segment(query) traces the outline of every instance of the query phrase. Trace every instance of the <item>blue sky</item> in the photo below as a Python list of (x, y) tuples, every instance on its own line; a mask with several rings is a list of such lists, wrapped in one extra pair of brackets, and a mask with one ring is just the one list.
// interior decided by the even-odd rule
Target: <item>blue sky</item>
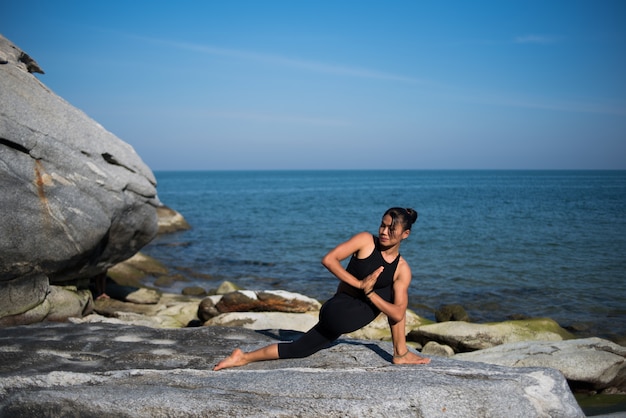
[(626, 169), (626, 2), (622, 1), (298, 1), (73, 1), (8, 0), (0, 3), (1, 33), (33, 57), (47, 73), (37, 77), (51, 89), (132, 146), (153, 170), (306, 169)]

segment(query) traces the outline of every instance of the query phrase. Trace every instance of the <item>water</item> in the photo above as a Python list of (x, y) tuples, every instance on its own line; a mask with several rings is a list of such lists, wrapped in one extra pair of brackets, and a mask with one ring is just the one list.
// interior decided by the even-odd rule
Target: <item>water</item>
[(164, 290), (179, 291), (183, 286), (196, 285), (209, 289), (228, 279), (248, 289), (281, 289), (302, 293), (322, 301), (331, 296), (338, 282), (319, 263), (325, 252), (362, 230), (376, 233), (382, 213), (390, 206), (414, 207), (420, 214), (410, 237), (402, 245), (401, 252), (414, 271), (410, 292), (410, 307), (423, 316), (434, 320), (433, 310), (444, 304), (461, 303), (475, 322), (502, 321), (515, 314), (553, 318), (564, 326), (576, 325), (588, 334), (607, 337), (626, 336), (626, 171), (254, 171), (228, 172), (156, 172), (159, 196), (165, 204), (180, 212), (194, 229), (158, 238), (144, 250), (191, 280)]

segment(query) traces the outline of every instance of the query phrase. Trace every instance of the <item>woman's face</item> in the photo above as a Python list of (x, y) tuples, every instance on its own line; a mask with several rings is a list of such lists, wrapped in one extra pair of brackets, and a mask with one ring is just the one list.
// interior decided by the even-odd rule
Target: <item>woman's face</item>
[(387, 215), (382, 218), (381, 224), (379, 228), (379, 242), (384, 246), (389, 247), (397, 244), (407, 237), (411, 231), (403, 229), (401, 222), (396, 222), (392, 229), (392, 217), (389, 215)]

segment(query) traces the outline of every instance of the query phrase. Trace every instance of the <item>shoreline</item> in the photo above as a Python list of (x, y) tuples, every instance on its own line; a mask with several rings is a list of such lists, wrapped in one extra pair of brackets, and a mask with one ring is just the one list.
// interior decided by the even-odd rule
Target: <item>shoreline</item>
[[(191, 296), (202, 298), (215, 294), (216, 290), (225, 281), (195, 272), (186, 267), (175, 267), (173, 271), (159, 260), (140, 252), (134, 257), (121, 263), (109, 270), (109, 277), (117, 283), (123, 286), (145, 287), (159, 292)], [(583, 338), (596, 337), (608, 340), (622, 346), (626, 346), (626, 335), (619, 335), (615, 334), (605, 335), (594, 331), (593, 327), (586, 324), (562, 324), (557, 321), (558, 324), (577, 338)], [(522, 315), (510, 315), (509, 317), (493, 321), (473, 321), (470, 317), (467, 322), (479, 324), (494, 324), (509, 321), (543, 318), (554, 320), (549, 317)], [(421, 310), (409, 304), (409, 309), (425, 319), (433, 322), (437, 322), (438, 309), (422, 306)], [(199, 286), (180, 273), (182, 271), (190, 277), (194, 277), (201, 280), (205, 280), (216, 286), (210, 287)], [(463, 311), (467, 308), (461, 304), (451, 304), (439, 307), (446, 309), (450, 307), (454, 309)], [(259, 289), (259, 290), (292, 291), (285, 289)], [(179, 293), (173, 292), (175, 288), (181, 289)], [(239, 288), (239, 283), (233, 283), (235, 288)], [(315, 296), (305, 294), (301, 295), (311, 298)], [(425, 310), (429, 315), (422, 315)], [(325, 301), (318, 299), (321, 303)]]
[[(132, 258), (109, 270), (113, 277), (117, 277), (122, 283), (129, 283), (138, 287), (146, 287), (167, 293), (180, 294), (187, 292), (200, 296), (207, 296), (212, 294), (222, 282), (227, 281), (243, 288), (262, 290), (283, 290), (294, 292), (293, 289), (285, 289), (281, 287), (244, 286), (235, 279), (223, 278), (217, 278), (210, 275), (197, 272), (186, 266), (169, 266), (153, 257), (140, 252), (141, 261)], [(410, 297), (408, 309), (429, 320), (436, 321), (437, 311), (450, 305), (458, 305), (470, 313), (468, 322), (484, 324), (490, 324), (506, 321), (536, 318), (555, 318), (540, 315), (536, 316), (520, 313), (505, 313), (499, 307), (489, 310), (483, 310), (480, 318), (493, 318), (488, 320), (477, 319), (471, 314), (476, 312), (475, 306), (479, 302), (442, 304), (437, 307), (428, 306), (420, 303), (419, 297)], [(578, 338), (597, 337), (609, 340), (626, 347), (626, 333), (620, 333), (612, 327), (597, 327), (593, 321), (576, 321), (564, 322), (556, 320), (560, 325)], [(309, 294), (295, 291), (304, 295), (315, 298), (322, 302), (326, 299)], [(271, 283), (272, 279), (264, 278), (261, 283)], [(333, 295), (329, 291), (327, 298)], [(485, 308), (492, 305), (486, 304)], [(142, 267), (146, 270), (141, 272)]]

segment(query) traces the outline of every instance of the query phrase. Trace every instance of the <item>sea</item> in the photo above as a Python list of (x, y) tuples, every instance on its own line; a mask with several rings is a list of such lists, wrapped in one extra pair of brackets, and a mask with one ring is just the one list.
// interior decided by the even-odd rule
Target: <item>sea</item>
[(324, 301), (334, 294), (338, 281), (321, 264), (322, 257), (335, 246), (361, 231), (377, 232), (383, 213), (390, 207), (412, 207), (420, 214), (409, 238), (402, 243), (401, 253), (411, 267), (413, 276), (409, 291), (409, 308), (424, 317), (435, 320), (435, 311), (443, 305), (462, 304), (473, 322), (493, 322), (523, 317), (549, 317), (580, 335), (617, 339), (626, 337), (626, 171), (424, 170), (367, 170), (318, 171), (156, 171), (158, 195), (163, 204), (183, 214), (192, 229), (158, 237), (142, 251), (162, 262), (181, 280), (162, 290), (179, 293), (184, 287), (199, 286), (211, 291), (227, 280), (247, 289), (262, 290), (279, 289), (303, 294)]

